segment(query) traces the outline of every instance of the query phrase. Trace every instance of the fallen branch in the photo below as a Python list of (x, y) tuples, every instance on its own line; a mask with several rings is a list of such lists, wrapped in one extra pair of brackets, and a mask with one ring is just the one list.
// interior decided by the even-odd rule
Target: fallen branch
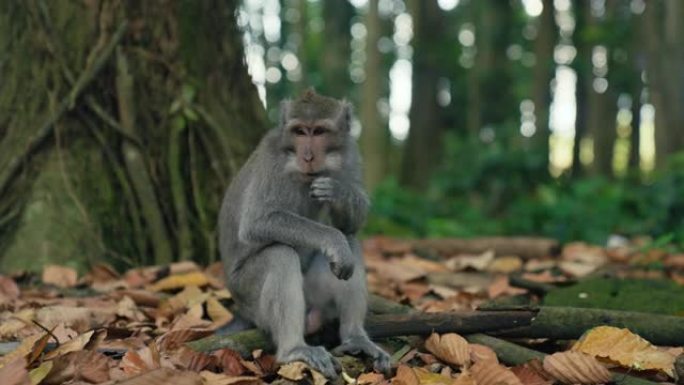
[(461, 239), (452, 238), (424, 239), (411, 241), (414, 250), (420, 254), (438, 254), (442, 256), (453, 256), (459, 254), (475, 254), (482, 253), (488, 250), (493, 250), (496, 255), (515, 255), (525, 259), (530, 259), (543, 257), (558, 254), (560, 246), (558, 241), (552, 239), (537, 237), (481, 237), (483, 238)]
[[(684, 345), (684, 318), (676, 316), (660, 315), (656, 314), (624, 311), (599, 309), (563, 307), (539, 307), (534, 321), (528, 326), (506, 331), (496, 331), (491, 334), (503, 337), (541, 338), (562, 339), (577, 339), (586, 331), (594, 327), (603, 325), (626, 328), (657, 345), (677, 346)], [(501, 309), (507, 312), (516, 308)], [(500, 309), (486, 309), (495, 311)]]
[[(499, 360), (509, 365), (518, 365), (536, 359), (543, 360), (546, 355), (543, 353), (517, 345), (507, 341), (482, 334), (472, 334), (465, 337), (469, 342), (488, 346), (495, 351)], [(615, 373), (613, 376), (613, 383), (620, 385), (656, 385), (656, 383), (639, 378), (623, 374)]]

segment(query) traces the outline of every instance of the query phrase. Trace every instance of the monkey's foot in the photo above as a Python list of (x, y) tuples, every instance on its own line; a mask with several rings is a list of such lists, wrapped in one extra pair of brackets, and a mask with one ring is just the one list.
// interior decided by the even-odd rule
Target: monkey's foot
[(308, 346), (304, 346), (296, 347), (282, 354), (279, 354), (278, 361), (285, 363), (295, 361), (301, 361), (305, 363), (313, 369), (317, 370), (327, 378), (331, 379), (335, 379), (339, 376), (337, 373), (341, 371), (341, 367), (338, 361), (327, 351), (323, 347), (317, 346)]
[(386, 375), (389, 375), (391, 368), (390, 356), (387, 353), (374, 343), (364, 336), (355, 336), (343, 341), (341, 345), (332, 350), (334, 355), (341, 355), (347, 353), (353, 355), (358, 355), (359, 353), (363, 353), (373, 359), (374, 369)]

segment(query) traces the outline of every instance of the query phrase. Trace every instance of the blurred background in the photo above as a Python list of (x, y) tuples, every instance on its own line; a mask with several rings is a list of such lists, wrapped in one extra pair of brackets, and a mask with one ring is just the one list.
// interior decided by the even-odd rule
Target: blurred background
[(47, 261), (78, 265), (105, 258), (116, 265), (126, 266), (192, 259), (205, 263), (216, 260), (216, 215), (224, 189), (258, 140), (277, 118), (279, 101), (314, 86), (319, 93), (350, 100), (357, 110), (352, 133), (358, 136), (365, 164), (365, 181), (374, 203), (364, 234), (423, 237), (530, 234), (605, 244), (611, 235), (646, 236), (658, 242), (683, 245), (684, 230), (684, 3), (679, 0), (328, 0), (163, 1), (86, 0), (77, 2), (28, 0), (0, 4), (0, 198), (0, 269), (31, 268)]

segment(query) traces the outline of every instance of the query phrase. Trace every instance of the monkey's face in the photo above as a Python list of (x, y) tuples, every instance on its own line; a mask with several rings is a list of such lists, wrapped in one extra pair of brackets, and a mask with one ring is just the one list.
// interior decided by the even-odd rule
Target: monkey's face
[(308, 178), (313, 178), (331, 171), (339, 170), (342, 166), (341, 143), (341, 132), (333, 120), (327, 119), (307, 120), (291, 119), (285, 127), (285, 134), (288, 144), (287, 148), (288, 156), (288, 161), (285, 167), (288, 171), (297, 172)]

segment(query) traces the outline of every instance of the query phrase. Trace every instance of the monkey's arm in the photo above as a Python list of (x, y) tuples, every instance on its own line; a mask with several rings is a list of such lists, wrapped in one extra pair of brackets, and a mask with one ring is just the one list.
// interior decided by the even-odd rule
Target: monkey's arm
[(366, 218), (369, 205), (369, 201), (368, 197), (360, 183), (352, 182), (343, 182), (333, 178), (325, 177), (321, 177), (314, 180), (311, 187), (311, 194), (315, 199), (325, 202), (329, 202), (331, 209), (331, 219), (333, 226), (348, 235), (355, 234), (359, 230)]
[(288, 245), (296, 249), (301, 248), (321, 250), (329, 259), (332, 271), (338, 278), (347, 280), (352, 274), (354, 269), (353, 263), (354, 259), (347, 241), (343, 233), (337, 229), (314, 221), (286, 210), (276, 210), (240, 224), (238, 236), (241, 240), (252, 243), (262, 243), (266, 244), (277, 243)]

